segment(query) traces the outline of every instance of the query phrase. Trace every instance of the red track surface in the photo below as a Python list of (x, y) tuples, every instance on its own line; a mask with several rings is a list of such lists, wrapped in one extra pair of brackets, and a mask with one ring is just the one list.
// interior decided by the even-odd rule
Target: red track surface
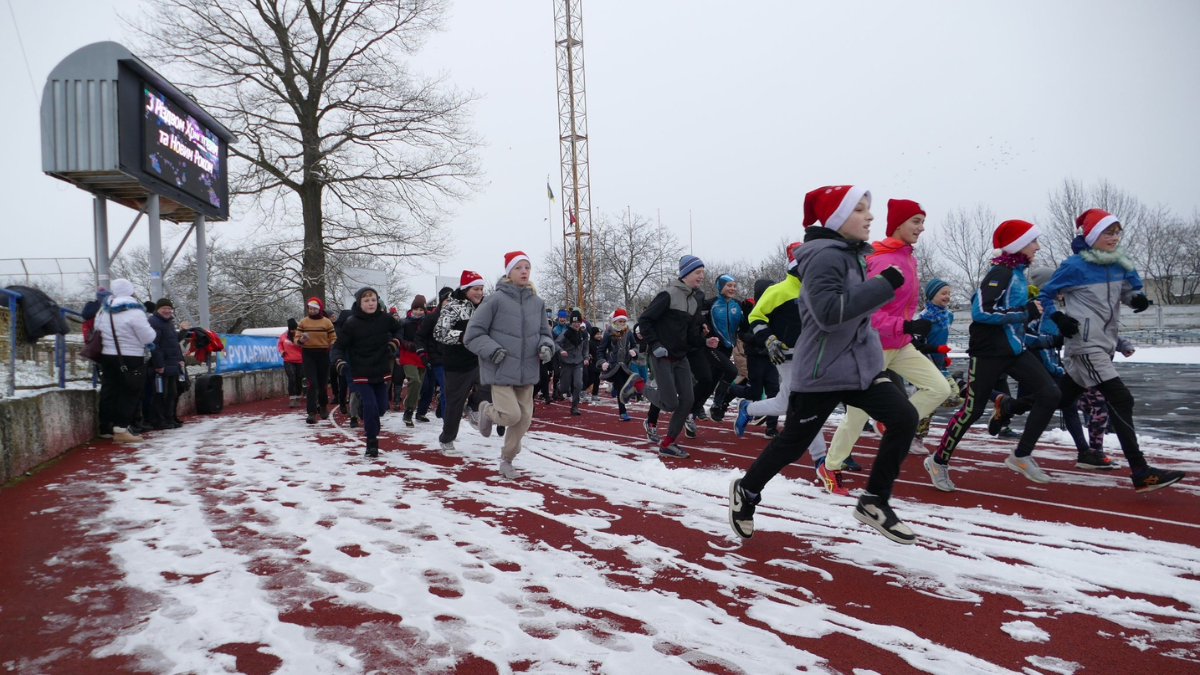
[[(157, 598), (127, 584), (106, 550), (109, 542), (122, 536), (119, 528), (100, 535), (89, 530), (88, 521), (104, 511), (107, 491), (119, 487), (111, 468), (120, 456), (140, 451), (100, 441), (75, 450), (26, 479), (0, 489), (3, 540), (0, 569), (0, 671), (34, 673), (147, 673), (129, 658), (93, 658), (91, 652), (112, 640), (113, 625), (132, 629), (157, 607)], [(861, 569), (830, 558), (824, 549), (761, 525), (758, 534), (736, 551), (761, 578), (814, 590), (816, 597), (794, 596), (795, 601), (821, 603), (870, 623), (903, 626), (920, 636), (1019, 673), (1028, 667), (1026, 646), (1009, 638), (997, 628), (1027, 607), (1007, 596), (989, 594), (979, 603), (952, 601), (908, 586), (883, 569)], [(1200, 546), (1200, 510), (1193, 492), (1171, 489), (1141, 496), (1125, 485), (1103, 489), (1065, 484), (1037, 487), (998, 465), (995, 456), (962, 449), (955, 461), (984, 467), (958, 478), (959, 491), (945, 494), (932, 489), (917, 457), (906, 461), (896, 496), (932, 503), (1021, 514), (1023, 518), (1138, 533), (1156, 540)], [(272, 592), (282, 620), (312, 629), (317, 638), (360, 645), (357, 655), (370, 669), (391, 673), (420, 671), (431, 656), (405, 626), (403, 618), (332, 601), (297, 580), (305, 570), (301, 540), (267, 539), (244, 525), (247, 514), (232, 515), (233, 503), (212, 503), (212, 526), (224, 547), (262, 556), (253, 570)], [(1198, 673), (1197, 664), (1162, 654), (1177, 645), (1157, 643), (1146, 652), (1132, 647), (1127, 639), (1097, 639), (1098, 632), (1129, 635), (1129, 631), (1100, 616), (1057, 614), (1053, 648), (1041, 650), (1083, 665), (1082, 673)], [(730, 614), (754, 625), (726, 588), (671, 570), (649, 581), (629, 572), (637, 565), (618, 550), (585, 549), (572, 527), (525, 511), (511, 509), (487, 514), (533, 542), (559, 548), (570, 544), (607, 566), (609, 583), (632, 589), (653, 589), (728, 606)], [(780, 632), (782, 641), (827, 659), (829, 669), (847, 673), (863, 667), (883, 674), (921, 672), (897, 655), (841, 632), (809, 640)], [(609, 503), (604, 510), (623, 516), (613, 521), (610, 532), (641, 535), (701, 567), (719, 567), (708, 559), (715, 543), (671, 520)], [(726, 423), (701, 422), (701, 439), (684, 443), (694, 454), (684, 465), (745, 469), (765, 443), (755, 427), (740, 440)], [(638, 431), (639, 422), (618, 423), (609, 407), (585, 409), (582, 423), (561, 405), (538, 406), (533, 429), (619, 442)], [(596, 608), (578, 608), (579, 624), (566, 629), (595, 633), (648, 633), (641, 621)], [(594, 496), (527, 479), (523, 487), (542, 493), (546, 514), (572, 514), (595, 506)], [(251, 675), (277, 672), (281, 659), (248, 643), (228, 643), (215, 650), (237, 656), (237, 671)], [(418, 456), (463, 480), (486, 480), (489, 470), (427, 452)], [(504, 669), (469, 653), (458, 659), (455, 673), (490, 673)], [(279, 400), (232, 408), (226, 414), (288, 413)], [(733, 667), (694, 656), (688, 659), (699, 672), (742, 672)], [(429, 579), (429, 592), (445, 597), (457, 592), (453, 579)], [(192, 463), (198, 485), (222, 480), (205, 470), (216, 457)], [(520, 569), (519, 561), (491, 560), (481, 556), (481, 565), (502, 572)], [(855, 456), (868, 467), (876, 440), (861, 438)], [(812, 467), (806, 461), (785, 470), (785, 477), (812, 479)], [(45, 489), (86, 475), (88, 490)], [(481, 516), (483, 504), (460, 499), (453, 508)], [(664, 640), (655, 648), (665, 654), (684, 654), (688, 649)], [(383, 453), (407, 448), (393, 435), (382, 438)], [(1188, 606), (1177, 598), (1145, 597), (1154, 604)], [(798, 570), (767, 563), (781, 558), (802, 563)], [(648, 443), (624, 441), (632, 452), (650, 452)], [(848, 474), (851, 489), (864, 485), (865, 475)], [(832, 582), (802, 566), (834, 571)], [(520, 672), (530, 664), (512, 661), (507, 667)], [(735, 545), (728, 539), (716, 543), (724, 551)], [(173, 583), (197, 583), (201, 579), (180, 577)], [(555, 597), (540, 598), (547, 605), (561, 604)], [(716, 511), (726, 508), (722, 499), (711, 504)], [(368, 555), (362, 550), (346, 550), (348, 556)], [(880, 548), (895, 546), (880, 537)]]

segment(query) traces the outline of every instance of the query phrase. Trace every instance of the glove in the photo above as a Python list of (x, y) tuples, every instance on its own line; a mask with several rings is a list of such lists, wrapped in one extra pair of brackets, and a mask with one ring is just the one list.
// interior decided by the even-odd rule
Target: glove
[(951, 365), (952, 361), (951, 357), (947, 356), (946, 356), (944, 360), (944, 364), (947, 369)]
[(784, 352), (787, 346), (774, 335), (770, 335), (767, 339), (765, 343), (769, 358), (772, 364), (779, 365), (785, 362), (786, 356)]
[(1031, 321), (1036, 320), (1041, 317), (1041, 312), (1037, 305), (1035, 300), (1031, 300), (1026, 304), (1025, 308), (1027, 315), (1027, 320)]
[(498, 365), (506, 358), (507, 354), (507, 350), (501, 347), (494, 351), (490, 359), (493, 364)]
[(416, 352), (422, 363), (425, 368), (430, 368), (431, 366), (430, 358), (427, 352), (423, 350)]
[(1145, 294), (1137, 294), (1131, 298), (1130, 305), (1134, 310), (1134, 313), (1139, 313), (1145, 311), (1150, 305), (1154, 304), (1153, 301), (1149, 300)]
[(542, 363), (549, 363), (553, 356), (553, 351), (551, 347), (547, 345), (541, 345), (539, 348), (539, 358)]
[(1057, 312), (1050, 317), (1057, 327), (1064, 338), (1070, 338), (1079, 334), (1080, 322), (1076, 319), (1061, 312)]
[(904, 284), (904, 277), (902, 272), (897, 268), (893, 266), (885, 269), (879, 275), (889, 282), (894, 291)]
[(1057, 349), (1063, 347), (1065, 341), (1063, 335), (1060, 333), (1053, 336), (1052, 343), (1052, 347)]
[(902, 329), (905, 334), (914, 335), (927, 335), (932, 329), (932, 322), (928, 319), (919, 318), (912, 320), (903, 322)]
[(936, 352), (944, 355), (950, 353), (951, 349), (949, 345), (941, 345), (936, 348)]
[(653, 350), (652, 354), (657, 358), (665, 358), (668, 354), (668, 350), (662, 346), (658, 346)]
[(389, 353), (392, 358), (396, 358), (399, 354), (400, 348), (396, 341), (392, 340), (394, 341), (389, 341), (387, 346)]
[(346, 362), (343, 360), (338, 360), (335, 364), (335, 369), (339, 377), (343, 377), (343, 372), (346, 366)]
[(410, 341), (406, 341), (402, 343), (405, 350), (409, 351), (414, 352), (418, 351), (416, 346), (414, 342)]

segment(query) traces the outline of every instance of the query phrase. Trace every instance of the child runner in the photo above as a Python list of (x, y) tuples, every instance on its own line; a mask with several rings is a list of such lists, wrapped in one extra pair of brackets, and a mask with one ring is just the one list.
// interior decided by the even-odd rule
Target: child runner
[[(951, 287), (940, 278), (934, 277), (925, 284), (924, 291), (926, 301), (924, 310), (919, 314), (919, 318), (930, 322), (930, 329), (923, 339), (914, 338), (912, 344), (937, 367), (951, 388), (950, 396), (939, 405), (956, 408), (962, 404), (958, 386), (950, 377), (948, 371), (951, 361), (949, 355), (950, 349), (948, 345), (949, 331), (954, 319), (953, 312), (948, 309), (951, 299)], [(932, 418), (932, 412), (918, 422), (917, 439), (920, 443), (914, 443), (910, 450), (911, 454), (929, 454), (924, 444), (924, 440), (928, 433)]]
[(366, 437), (366, 457), (377, 457), (381, 414), (388, 409), (388, 384), (392, 377), (392, 364), (399, 354), (401, 323), (381, 307), (377, 290), (364, 286), (356, 292), (351, 315), (339, 329), (332, 351), (332, 356), (339, 375), (345, 375), (348, 367), (351, 389), (357, 393), (362, 405), (362, 422)]
[[(1133, 424), (1134, 398), (1120, 378), (1112, 362), (1113, 355), (1118, 346), (1118, 327), (1121, 303), (1127, 304), (1137, 312), (1146, 310), (1152, 302), (1143, 294), (1143, 284), (1132, 262), (1119, 245), (1123, 230), (1117, 217), (1099, 209), (1088, 209), (1077, 218), (1076, 223), (1087, 248), (1065, 260), (1041, 290), (1039, 298), (1044, 305), (1047, 317), (1057, 325), (1065, 340), (1062, 360), (1066, 374), (1062, 382), (1062, 400), (1073, 403), (1088, 387), (1096, 387), (1107, 401), (1116, 433), (1132, 472), (1133, 485), (1139, 493), (1156, 490), (1176, 483), (1185, 476), (1184, 472), (1150, 468), (1141, 452)], [(1063, 299), (1059, 304), (1056, 299), (1061, 292)]]
[[(407, 388), (403, 401), (404, 415), (403, 419), (406, 426), (414, 427), (414, 417), (420, 397), (422, 385), (426, 371), (424, 362), (421, 358), (416, 340), (426, 309), (424, 296), (417, 294), (401, 326), (401, 349), (398, 361), (407, 384)], [(396, 398), (400, 399), (401, 382), (394, 382)]]
[[(920, 419), (929, 416), (952, 393), (949, 384), (936, 366), (913, 346), (911, 335), (927, 335), (932, 329), (932, 321), (915, 317), (920, 307), (917, 273), (917, 261), (913, 249), (924, 229), (926, 213), (916, 201), (890, 199), (888, 203), (886, 238), (872, 244), (873, 252), (867, 256), (867, 276), (876, 276), (889, 267), (897, 267), (904, 275), (904, 284), (896, 289), (892, 299), (871, 315), (871, 324), (878, 331), (883, 349), (884, 368), (896, 374), (915, 387), (917, 391), (909, 398)], [(842, 459), (851, 452), (863, 429), (867, 417), (863, 410), (847, 405), (846, 413), (835, 432), (823, 464), (816, 468), (828, 492), (845, 496), (850, 495), (841, 483)], [(920, 454), (929, 453), (915, 436), (910, 451)]]
[(307, 384), (307, 424), (316, 424), (318, 413), (321, 419), (328, 419), (328, 389), (330, 365), (329, 350), (336, 336), (334, 325), (325, 314), (320, 299), (316, 297), (310, 297), (306, 304), (307, 315), (297, 324), (298, 342), (303, 349), (302, 357), (304, 374)]
[(544, 320), (545, 305), (537, 295), (530, 281), (531, 261), (521, 250), (505, 254), (505, 274), (498, 282), (495, 291), (473, 312), (464, 337), (464, 345), (480, 358), (480, 384), (491, 386), (491, 400), (479, 404), (479, 431), (482, 436), (489, 437), (494, 424), (506, 426), (499, 471), (503, 477), (511, 479), (519, 475), (511, 463), (521, 449), (521, 441), (531, 422), (533, 406), (532, 399), (533, 389), (539, 379), (540, 363), (548, 362), (555, 352), (549, 325)]
[[(839, 402), (860, 408), (886, 426), (867, 485), (856, 506), (854, 517), (898, 543), (913, 543), (915, 534), (895, 515), (889, 504), (893, 485), (912, 440), (918, 419), (914, 407), (883, 371), (883, 354), (878, 331), (871, 325), (870, 314), (894, 298), (895, 290), (904, 286), (904, 274), (894, 266), (884, 269), (879, 276), (867, 277), (865, 255), (870, 253), (870, 192), (860, 186), (829, 186), (807, 193), (804, 203), (805, 244), (796, 251), (797, 272), (804, 281), (798, 304), (802, 331), (795, 341), (789, 403), (783, 431), (767, 445), (742, 478), (732, 480), (730, 487), (729, 522), (737, 535), (747, 540), (754, 534), (753, 514), (767, 483), (785, 467), (801, 457)], [(819, 221), (822, 227), (808, 227)]]
[(1005, 416), (1030, 412), (1016, 449), (1005, 460), (1004, 465), (1036, 483), (1049, 483), (1050, 479), (1031, 456), (1035, 445), (1059, 405), (1060, 391), (1038, 358), (1025, 345), (1025, 326), (1028, 320), (1041, 315), (1041, 303), (1029, 297), (1025, 271), (1040, 248), (1037, 239), (1042, 231), (1034, 224), (1020, 219), (1001, 222), (993, 233), (993, 245), (1001, 251), (972, 297), (972, 320), (969, 343), (968, 389), (963, 407), (954, 414), (948, 424), (936, 453), (926, 458), (923, 464), (935, 488), (944, 491), (954, 491), (955, 487), (949, 476), (948, 465), (954, 451), (972, 424), (982, 416), (990, 394), (998, 381), (1008, 375), (1025, 385), (1029, 395), (1016, 399), (1002, 394), (996, 397), (995, 406)]
[[(772, 400), (778, 393), (780, 386), (780, 370), (771, 362), (769, 354), (765, 347), (760, 346), (754, 338), (749, 320), (755, 306), (767, 289), (775, 283), (769, 279), (757, 279), (754, 284), (754, 296), (746, 299), (743, 305), (743, 317), (738, 336), (745, 355), (747, 379), (746, 384), (747, 389), (745, 398), (750, 402), (762, 400), (764, 396)], [(777, 433), (777, 416), (766, 416), (758, 418), (766, 423), (765, 436), (772, 439)], [(745, 429), (745, 422), (739, 433), (735, 423), (735, 431), (740, 437)]]
[(707, 359), (710, 376), (704, 386), (697, 385), (693, 413), (702, 412), (702, 407), (711, 394), (713, 402), (709, 412), (712, 419), (719, 422), (723, 420), (729, 399), (744, 397), (747, 391), (744, 385), (733, 383), (739, 372), (733, 361), (733, 352), (737, 342), (737, 333), (743, 318), (741, 304), (737, 299), (738, 286), (735, 277), (729, 274), (718, 276), (716, 284), (717, 294), (708, 304), (707, 319), (712, 334), (720, 338), (716, 349), (702, 349), (703, 357)]
[(458, 434), (464, 408), (470, 396), (470, 406), (477, 411), (479, 401), (486, 399), (487, 391), (479, 383), (480, 359), (463, 345), (464, 334), (475, 309), (484, 298), (484, 282), (481, 275), (469, 270), (463, 270), (460, 277), (460, 285), (439, 308), (437, 321), (433, 335), (440, 348), (445, 385), (446, 411), (442, 418), (443, 428), (439, 437), (440, 449), (443, 455), (452, 456), (457, 454), (454, 444)]
[(584, 326), (581, 312), (577, 309), (572, 309), (570, 316), (570, 322), (567, 329), (562, 332), (554, 339), (561, 367), (560, 372), (560, 386), (558, 393), (569, 395), (571, 402), (570, 415), (581, 415), (579, 404), (583, 389), (584, 371), (589, 364), (590, 354), (589, 338)]
[(289, 398), (289, 408), (299, 407), (303, 392), (304, 379), (303, 368), (303, 350), (296, 342), (298, 321), (289, 317), (287, 330), (281, 333), (277, 341), (277, 349), (283, 358)]
[[(612, 314), (609, 327), (604, 332), (597, 351), (597, 357), (602, 378), (610, 380), (613, 393), (620, 392), (625, 383), (633, 374), (632, 364), (639, 354), (632, 332), (628, 329), (627, 314), (623, 308), (618, 308)], [(620, 421), (630, 421), (625, 402), (618, 397), (618, 413)]]
[[(692, 408), (694, 388), (687, 356), (689, 350), (704, 345), (711, 349), (716, 347), (719, 339), (715, 336), (704, 338), (700, 304), (694, 292), (704, 280), (705, 270), (703, 261), (692, 255), (685, 255), (680, 259), (677, 277), (663, 290), (659, 292), (639, 318), (638, 325), (648, 344), (650, 368), (653, 374), (653, 385), (649, 386), (641, 377), (629, 377), (618, 396), (626, 404), (635, 392), (644, 395), (652, 406), (671, 413), (667, 433), (659, 441), (658, 454), (669, 457), (686, 458), (690, 456), (676, 441)], [(655, 430), (648, 422), (648, 433)]]

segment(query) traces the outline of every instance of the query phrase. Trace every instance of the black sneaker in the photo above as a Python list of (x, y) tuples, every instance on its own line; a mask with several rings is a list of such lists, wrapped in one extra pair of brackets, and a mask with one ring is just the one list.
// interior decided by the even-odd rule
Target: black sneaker
[(349, 428), (357, 428), (359, 425), (359, 418), (352, 416), (349, 420)]
[(778, 436), (779, 432), (776, 427), (769, 427), (764, 430), (764, 437), (768, 439), (772, 439)]
[(404, 413), (403, 420), (406, 427), (414, 427), (415, 425), (412, 411), (405, 411)]
[(723, 407), (712, 406), (709, 411), (709, 414), (712, 420), (718, 422), (722, 422), (726, 411), (727, 410)]
[(1011, 420), (1011, 416), (1005, 412), (1005, 407), (1010, 397), (1004, 394), (999, 394), (994, 402), (993, 413), (988, 422), (988, 433), (993, 436), (998, 436)]
[(709, 417), (702, 408), (694, 414), (694, 419), (698, 421), (705, 421), (709, 419)]
[(570, 414), (574, 416), (578, 416), (582, 414), (581, 413), (578, 407), (572, 407), (570, 411)]
[(505, 436), (506, 427), (503, 425), (496, 425), (495, 430), (498, 436), (501, 437)]
[(317, 417), (315, 413), (309, 413), (306, 418), (306, 423), (312, 425), (317, 423)]
[(376, 438), (368, 438), (366, 441), (365, 457), (378, 457), (378, 442)]
[(856, 506), (854, 515), (857, 520), (873, 527), (886, 537), (896, 542), (904, 544), (912, 544), (916, 538), (912, 530), (900, 521), (886, 501), (879, 497), (864, 492), (860, 497)]
[(684, 424), (684, 433), (687, 438), (696, 438), (697, 430), (697, 426), (695, 418), (689, 415)]
[(672, 442), (665, 446), (660, 445), (658, 449), (658, 453), (663, 456), (684, 459), (691, 457), (689, 453), (675, 442)]
[(855, 472), (859, 472), (863, 471), (863, 467), (851, 456), (847, 456), (843, 461), (842, 468), (845, 470)]
[(429, 418), (423, 414), (418, 414), (413, 418), (418, 422), (426, 423), (430, 422)]
[(761, 500), (761, 494), (750, 499), (741, 488), (742, 479), (735, 479), (730, 483), (729, 500), (729, 520), (731, 527), (738, 536), (743, 539), (748, 539), (752, 538), (754, 531), (753, 517), (756, 506)]
[(1075, 467), (1079, 469), (1111, 471), (1116, 468), (1110, 458), (1103, 453), (1098, 452), (1079, 453)]
[(344, 415), (348, 415), (348, 409), (346, 403), (338, 404), (338, 410), (340, 414)]
[(1169, 486), (1181, 480), (1186, 474), (1180, 471), (1158, 469), (1151, 467), (1146, 467), (1140, 474), (1135, 473), (1133, 477), (1134, 486), (1137, 492), (1149, 492)]
[(1011, 439), (1020, 438), (1021, 434), (1015, 431), (1009, 427), (1006, 426), (999, 432), (998, 437), (1001, 438)]
[(319, 412), (320, 417), (323, 421), (329, 419), (330, 414), (327, 408)]

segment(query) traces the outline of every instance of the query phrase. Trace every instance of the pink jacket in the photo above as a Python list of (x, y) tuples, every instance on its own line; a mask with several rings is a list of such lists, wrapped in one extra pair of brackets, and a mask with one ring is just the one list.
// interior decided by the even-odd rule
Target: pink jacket
[(903, 323), (912, 319), (921, 310), (916, 260), (913, 254), (913, 247), (892, 237), (888, 237), (883, 240), (871, 244), (876, 251), (867, 258), (867, 277), (875, 276), (888, 267), (894, 265), (904, 273), (904, 284), (895, 290), (893, 299), (874, 312), (871, 317), (872, 325), (879, 333), (883, 350), (900, 349), (911, 342), (911, 336), (903, 333)]
[(279, 337), (277, 344), (277, 349), (282, 355), (285, 362), (290, 363), (302, 363), (303, 359), (302, 353), (303, 348), (296, 344), (288, 338), (288, 331), (284, 331)]

